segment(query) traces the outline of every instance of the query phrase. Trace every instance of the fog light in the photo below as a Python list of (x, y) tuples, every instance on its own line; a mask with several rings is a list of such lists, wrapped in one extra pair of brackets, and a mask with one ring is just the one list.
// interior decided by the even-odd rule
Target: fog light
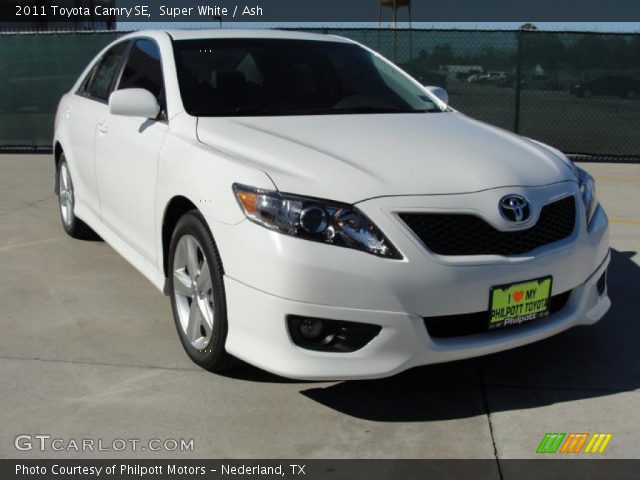
[(309, 340), (316, 339), (322, 334), (323, 328), (323, 320), (316, 318), (304, 318), (300, 323), (298, 328), (302, 337)]
[(310, 350), (345, 353), (356, 351), (363, 347), (381, 332), (381, 326), (362, 323), (290, 315), (286, 319), (291, 339), (295, 345)]

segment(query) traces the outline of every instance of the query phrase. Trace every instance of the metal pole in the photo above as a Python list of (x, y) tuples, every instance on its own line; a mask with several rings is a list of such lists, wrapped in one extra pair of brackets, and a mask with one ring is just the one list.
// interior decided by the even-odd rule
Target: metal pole
[(410, 60), (413, 60), (413, 43), (412, 38), (413, 34), (412, 21), (412, 17), (411, 2), (410, 0), (408, 4), (409, 24), (409, 52)]
[(397, 7), (396, 0), (393, 0), (393, 31), (394, 29), (393, 36), (393, 61), (396, 62), (397, 60)]
[(515, 96), (515, 107), (514, 130), (515, 133), (519, 133), (520, 129), (520, 120), (521, 98), (522, 63), (523, 39), (524, 31), (519, 29), (517, 36), (517, 54), (516, 73)]
[(96, 29), (94, 14), (94, 1), (92, 0), (90, 0), (89, 4), (91, 19), (91, 30), (95, 31)]
[(377, 50), (380, 51), (381, 39), (381, 31), (382, 11), (382, 4), (380, 1), (379, 6), (378, 31), (377, 46)]

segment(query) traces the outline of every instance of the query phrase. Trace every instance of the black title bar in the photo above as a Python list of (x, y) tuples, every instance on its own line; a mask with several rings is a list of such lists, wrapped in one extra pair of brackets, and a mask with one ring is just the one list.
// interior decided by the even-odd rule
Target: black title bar
[(197, 479), (207, 480), (237, 478), (247, 478), (267, 480), (314, 480), (319, 479), (342, 480), (423, 480), (427, 479), (444, 480), (463, 479), (486, 480), (512, 479), (525, 480), (555, 479), (572, 480), (636, 480), (640, 465), (640, 460), (610, 460), (557, 458), (536, 460), (302, 460), (179, 460), (79, 460), (32, 460), (8, 459), (0, 460), (0, 479), (5, 480), (53, 480), (102, 479), (116, 480), (127, 479), (154, 480)]
[[(134, 22), (242, 22), (296, 23), (378, 22), (380, 14), (380, 0), (257, 0), (251, 1), (221, 0), (55, 0), (46, 2), (41, 0), (0, 0), (0, 22), (20, 23), (25, 22), (56, 22), (101, 21)], [(416, 22), (536, 22), (627, 22), (640, 21), (640, 0), (449, 0), (445, 1), (413, 0), (411, 4), (411, 21)], [(398, 10), (398, 21), (405, 22), (409, 20), (409, 9), (404, 7)], [(391, 9), (385, 6), (382, 10), (383, 21), (387, 22), (392, 19)]]

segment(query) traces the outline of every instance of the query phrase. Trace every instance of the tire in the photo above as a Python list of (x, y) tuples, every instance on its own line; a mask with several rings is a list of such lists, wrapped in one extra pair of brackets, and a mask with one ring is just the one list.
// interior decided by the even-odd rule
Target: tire
[(178, 222), (172, 236), (168, 264), (168, 277), (169, 291), (174, 319), (183, 348), (192, 361), (206, 370), (217, 372), (227, 370), (240, 362), (226, 352), (225, 345), (228, 328), (222, 264), (212, 236), (202, 215), (194, 210), (184, 215)]
[(589, 89), (586, 89), (582, 91), (582, 97), (585, 98), (591, 98), (592, 93), (591, 92)]
[(627, 92), (626, 98), (629, 99), (635, 99), (637, 97), (637, 93), (633, 90), (631, 90)]
[(74, 210), (76, 197), (70, 171), (64, 153), (62, 153), (56, 173), (57, 177), (57, 189), (60, 218), (65, 232), (70, 236), (77, 239), (88, 239), (97, 237), (93, 230), (89, 227), (81, 220), (75, 216)]

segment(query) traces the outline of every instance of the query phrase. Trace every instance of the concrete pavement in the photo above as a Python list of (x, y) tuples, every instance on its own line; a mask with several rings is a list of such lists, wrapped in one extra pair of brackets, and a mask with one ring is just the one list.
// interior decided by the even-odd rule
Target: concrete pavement
[[(611, 218), (613, 258), (610, 274), (610, 292), (614, 305), (609, 315), (593, 328), (577, 328), (540, 343), (483, 358), (415, 369), (392, 378), (374, 381), (309, 383), (288, 381), (247, 366), (225, 377), (205, 372), (191, 363), (183, 352), (174, 327), (168, 299), (102, 241), (76, 241), (64, 235), (58, 216), (50, 155), (0, 155), (0, 405), (0, 458), (210, 458), (536, 458), (535, 450), (545, 432), (612, 432), (614, 436), (604, 458), (640, 458), (640, 333), (636, 302), (640, 289), (640, 165), (582, 164), (598, 178), (598, 193)], [(14, 449), (16, 435), (43, 433), (64, 439), (100, 438), (110, 445), (113, 439), (193, 439), (193, 451), (62, 452)]]

